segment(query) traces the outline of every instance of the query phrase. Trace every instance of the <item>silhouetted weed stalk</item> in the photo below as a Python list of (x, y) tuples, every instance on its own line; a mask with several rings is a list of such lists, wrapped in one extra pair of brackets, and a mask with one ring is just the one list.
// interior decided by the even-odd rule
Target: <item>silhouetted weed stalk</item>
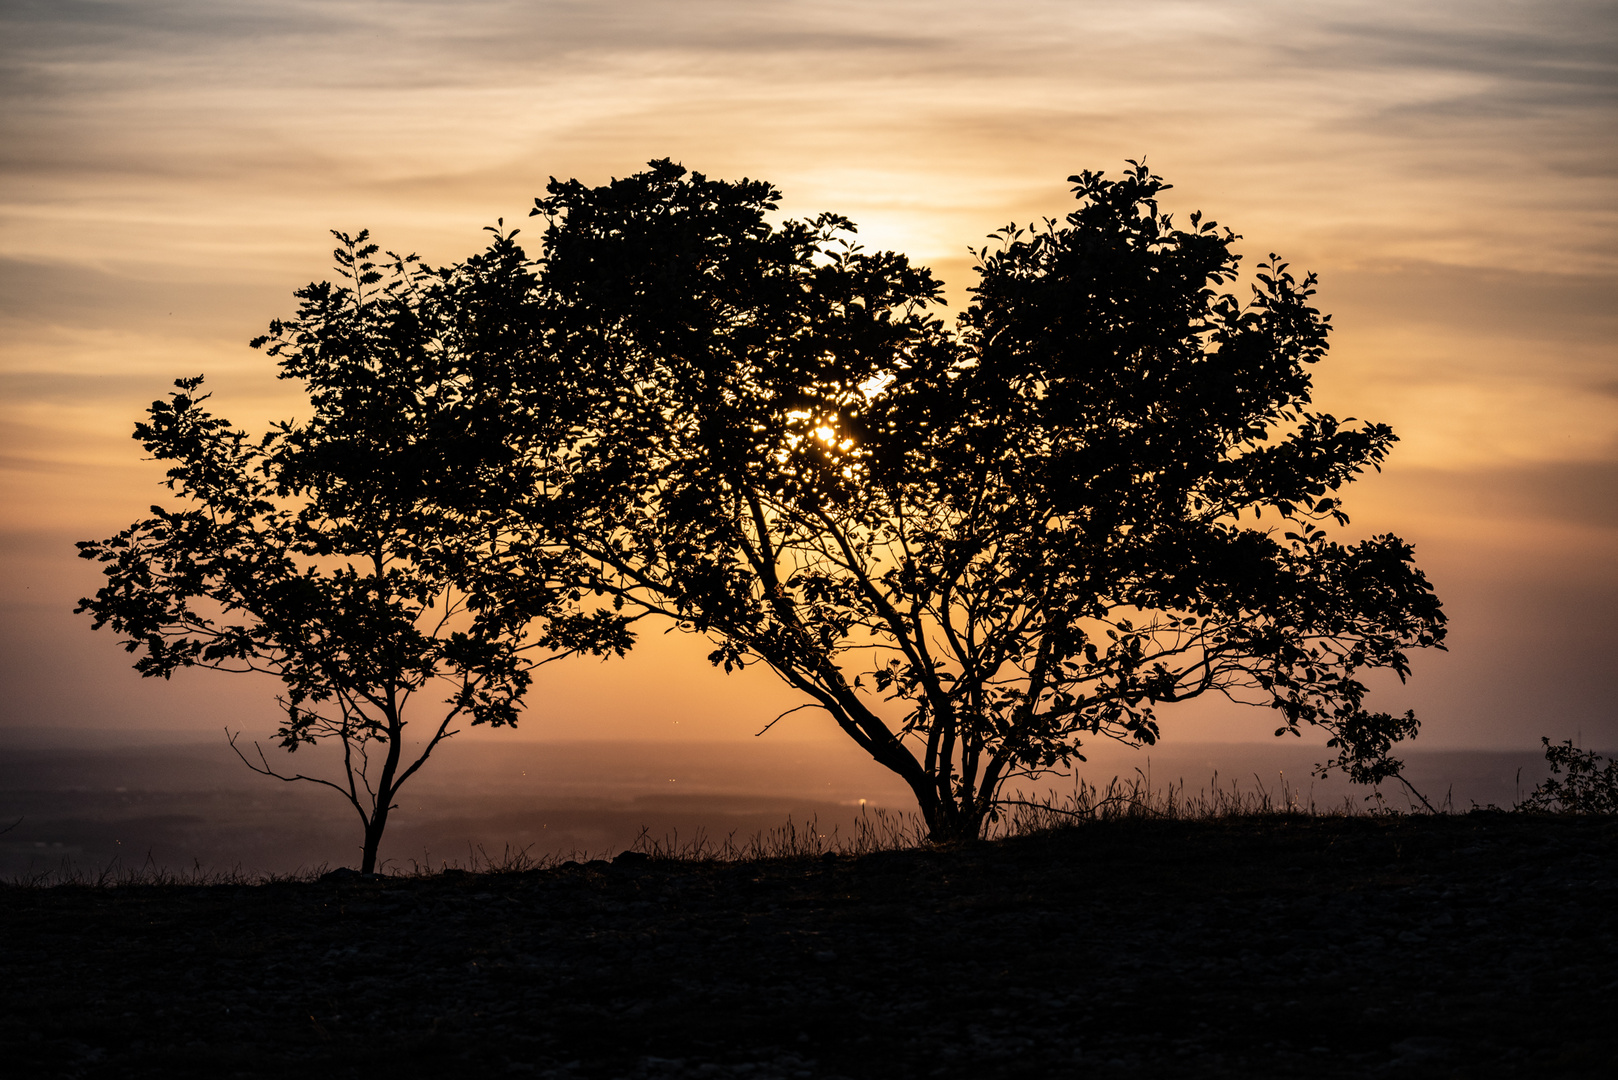
[[(1071, 793), (1015, 794), (999, 801), (999, 812), (990, 821), (984, 838), (996, 840), (1108, 822), (1132, 820), (1197, 821), (1287, 815), (1303, 817), (1352, 816), (1401, 813), (1376, 793), (1370, 806), (1358, 805), (1346, 796), (1341, 803), (1322, 807), (1309, 794), (1296, 791), (1282, 774), (1272, 787), (1255, 775), (1251, 789), (1237, 781), (1225, 784), (1216, 772), (1209, 786), (1191, 794), (1183, 779), (1162, 789), (1153, 788), (1147, 775), (1138, 770), (1133, 778), (1115, 777), (1103, 788), (1079, 779)], [(847, 834), (837, 826), (822, 832), (814, 816), (801, 825), (792, 821), (739, 842), (734, 833), (718, 840), (701, 831), (686, 839), (673, 832), (659, 840), (644, 830), (631, 850), (659, 859), (734, 861), (848, 856), (929, 847), (926, 824), (918, 813), (863, 807)]]
[(76, 866), (67, 858), (49, 867), (31, 868), (0, 884), (25, 888), (42, 888), (73, 886), (93, 888), (243, 886), (306, 882), (316, 880), (329, 869), (324, 864), (287, 873), (248, 872), (238, 865), (229, 869), (209, 869), (194, 860), (192, 867), (178, 869), (157, 864), (149, 856), (140, 867), (122, 866), (117, 858), (99, 869)]
[(631, 849), (657, 859), (673, 859), (689, 861), (747, 861), (812, 858), (830, 855), (857, 856), (883, 851), (906, 850), (927, 846), (927, 827), (919, 813), (863, 806), (848, 833), (836, 825), (824, 832), (814, 814), (800, 824), (789, 815), (784, 825), (738, 840), (735, 832), (718, 839), (701, 829), (684, 839), (675, 830), (658, 839), (644, 829)]
[(1223, 783), (1216, 771), (1209, 785), (1191, 794), (1183, 778), (1160, 789), (1152, 787), (1148, 775), (1138, 770), (1132, 778), (1114, 777), (1104, 789), (1080, 779), (1071, 793), (1059, 796), (1055, 792), (1027, 799), (1018, 793), (1002, 801), (1003, 813), (991, 828), (991, 837), (1014, 836), (1089, 823), (1134, 820), (1201, 821), (1244, 817), (1303, 816), (1350, 816), (1397, 812), (1386, 806), (1378, 792), (1371, 806), (1357, 805), (1346, 795), (1341, 803), (1322, 807), (1310, 793), (1299, 793), (1281, 773), (1272, 787), (1255, 774), (1251, 788), (1244, 788), (1240, 780)]

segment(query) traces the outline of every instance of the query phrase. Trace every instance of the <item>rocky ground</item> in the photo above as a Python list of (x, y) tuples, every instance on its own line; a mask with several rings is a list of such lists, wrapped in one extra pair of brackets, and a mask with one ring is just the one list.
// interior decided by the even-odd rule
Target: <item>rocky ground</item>
[(0, 1039), (10, 1076), (262, 1076), (829, 1077), (1289, 1076), (1488, 1077), (1613, 1076), (1618, 1042), (1618, 820), (1475, 814), (1441, 818), (1241, 818), (1196, 822), (1122, 821), (956, 849), (730, 864), (625, 859), (525, 873), (315, 881), (258, 885), (1, 888)]

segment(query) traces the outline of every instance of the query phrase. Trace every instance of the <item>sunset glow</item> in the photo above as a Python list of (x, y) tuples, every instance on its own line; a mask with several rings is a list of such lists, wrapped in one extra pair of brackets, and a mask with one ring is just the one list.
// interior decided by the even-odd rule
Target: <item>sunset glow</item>
[[(1395, 532), (1410, 540), (1451, 616), (1450, 653), (1419, 657), (1410, 685), (1381, 687), (1374, 707), (1421, 714), (1424, 746), (1535, 746), (1540, 735), (1618, 745), (1610, 676), (1618, 649), (1618, 151), (1613, 12), (1609, 4), (1168, 2), (860, 3), (236, 3), (9, 3), (1, 19), (6, 86), (0, 202), (0, 486), (3, 725), (265, 729), (275, 718), (269, 685), (196, 673), (145, 684), (112, 639), (69, 612), (98, 579), (71, 545), (116, 532), (164, 494), (128, 431), (175, 378), (206, 372), (217, 412), (252, 431), (297, 411), (299, 398), (245, 342), (292, 308), (293, 289), (329, 275), (330, 229), (369, 229), (383, 246), (446, 264), (478, 251), (495, 220), (520, 224), (550, 176), (600, 183), (666, 156), (717, 178), (765, 177), (783, 191), (781, 217), (847, 214), (866, 249), (899, 249), (942, 276), (952, 312), (969, 301), (970, 254), (996, 228), (1069, 211), (1068, 174), (1143, 158), (1171, 183), (1176, 218), (1198, 210), (1239, 232), (1248, 268), (1271, 252), (1322, 277), (1318, 305), (1333, 316), (1333, 352), (1316, 374), (1316, 404), (1331, 413), (1388, 422), (1401, 437), (1387, 468), (1345, 491), (1355, 535)], [(745, 739), (799, 699), (761, 670), (727, 677), (706, 667), (703, 645), (651, 630), (630, 660), (546, 667), (523, 732), (548, 738)], [(1201, 705), (1164, 714), (1165, 738), (1259, 739), (1271, 719)], [(782, 738), (841, 739), (808, 711), (781, 721)], [(814, 436), (847, 450), (829, 424)]]

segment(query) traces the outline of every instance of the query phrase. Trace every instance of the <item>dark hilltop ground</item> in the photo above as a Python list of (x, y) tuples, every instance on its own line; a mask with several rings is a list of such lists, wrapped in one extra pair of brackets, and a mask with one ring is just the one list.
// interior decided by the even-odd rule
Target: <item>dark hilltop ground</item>
[(726, 863), (631, 859), (525, 872), (320, 880), (263, 884), (3, 887), (0, 1041), (8, 1076), (145, 1077), (318, 1076), (795, 1077), (1611, 1077), (1618, 1061), (1618, 819), (1477, 813), (1457, 816), (1243, 817), (1196, 821), (1118, 820), (962, 848)]

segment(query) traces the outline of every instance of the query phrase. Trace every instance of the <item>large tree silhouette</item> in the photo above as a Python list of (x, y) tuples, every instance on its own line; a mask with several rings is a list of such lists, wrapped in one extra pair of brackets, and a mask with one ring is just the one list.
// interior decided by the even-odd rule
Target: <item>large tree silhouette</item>
[[(449, 270), (429, 271), (410, 258), (374, 266), (375, 247), (363, 232), (336, 249), (343, 284), (318, 283), (300, 291), (300, 312), (257, 340), (308, 393), (310, 416), (254, 438), (208, 411), (201, 377), (180, 380), (168, 400), (155, 401), (134, 435), (154, 458), (172, 463), (165, 483), (179, 501), (106, 540), (79, 544), (81, 556), (101, 562), (108, 582), (78, 608), (121, 635), (141, 674), (166, 678), (182, 666), (270, 673), (283, 683), (285, 718), (277, 734), (287, 752), (323, 739), (340, 743), (342, 768), (331, 777), (289, 771), (260, 752), (242, 759), (265, 776), (319, 783), (339, 791), (357, 813), (363, 829), (361, 871), (371, 873), (395, 797), (458, 723), (514, 726), (535, 665), (574, 651), (623, 651), (629, 640), (621, 618), (578, 612), (562, 582), (578, 579), (567, 555), (520, 543), (521, 524), (509, 511), (534, 485), (525, 461), (532, 441), (548, 434), (533, 426), (521, 364), (544, 341), (530, 267), (509, 234), (498, 234), (487, 252)], [(426, 714), (424, 732), (412, 745), (406, 739), (409, 718)]]
[(1139, 165), (1115, 181), (1091, 172), (1071, 177), (1079, 207), (1063, 220), (1003, 232), (978, 256), (975, 298), (953, 334), (930, 314), (938, 283), (900, 255), (860, 251), (844, 218), (768, 224), (780, 194), (761, 181), (717, 182), (662, 160), (643, 173), (596, 188), (554, 181), (533, 212), (548, 217), (540, 294), (552, 346), (530, 376), (558, 389), (532, 416), (541, 439), (527, 523), (549, 554), (582, 557), (588, 587), (621, 612), (661, 614), (712, 639), (714, 664), (766, 663), (911, 788), (935, 839), (977, 836), (1009, 780), (1069, 764), (1088, 738), (1156, 742), (1158, 705), (1215, 693), (1277, 710), (1278, 734), (1311, 724), (1326, 728), (1339, 765), (1363, 782), (1397, 774), (1392, 745), (1416, 732), (1415, 718), (1365, 710), (1367, 669), (1408, 673), (1408, 650), (1441, 644), (1444, 616), (1408, 545), (1392, 535), (1344, 545), (1331, 529), (1348, 523), (1337, 492), (1360, 472), (1380, 465), (1395, 437), (1384, 425), (1343, 422), (1310, 408), (1310, 367), (1325, 356), (1328, 321), (1310, 305), (1314, 277), (1298, 278), (1274, 257), (1260, 265), (1247, 302), (1236, 299), (1235, 235), (1193, 215), (1182, 229), (1156, 203), (1166, 184)]

